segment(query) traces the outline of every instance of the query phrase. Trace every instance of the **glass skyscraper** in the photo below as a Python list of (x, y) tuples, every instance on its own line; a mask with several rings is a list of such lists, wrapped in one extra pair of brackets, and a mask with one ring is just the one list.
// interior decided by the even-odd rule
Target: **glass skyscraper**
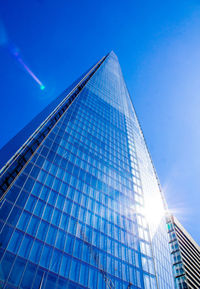
[(1, 288), (54, 289), (74, 288), (123, 289), (174, 289), (174, 285), (165, 218), (165, 203), (153, 165), (127, 89), (123, 78), (117, 56), (112, 52), (103, 58), (54, 101), (5, 146), (1, 149), (0, 216), (1, 233), (0, 246), (0, 280)]

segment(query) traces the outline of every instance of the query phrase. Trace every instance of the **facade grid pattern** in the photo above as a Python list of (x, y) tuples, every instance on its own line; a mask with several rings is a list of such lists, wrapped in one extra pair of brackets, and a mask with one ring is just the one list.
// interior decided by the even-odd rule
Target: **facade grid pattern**
[[(142, 211), (144, 204), (145, 195), (143, 191), (144, 178), (140, 167), (139, 150), (145, 149), (135, 138), (134, 134), (138, 134), (138, 139), (143, 139), (134, 111), (130, 106), (128, 93), (123, 80), (119, 64), (115, 53), (110, 53), (89, 81), (83, 86), (71, 105), (59, 120), (13, 183), (1, 202), (0, 217), (1, 233), (0, 264), (0, 283), (3, 288), (53, 288), (57, 289), (66, 288), (107, 288), (110, 281), (110, 288), (123, 289), (131, 288), (136, 289), (172, 289), (171, 268), (167, 262), (160, 265), (161, 257), (167, 260), (169, 253), (166, 247), (168, 240), (160, 239), (163, 243), (164, 252), (155, 258), (152, 234), (147, 221)], [(162, 277), (157, 274), (160, 268)]]

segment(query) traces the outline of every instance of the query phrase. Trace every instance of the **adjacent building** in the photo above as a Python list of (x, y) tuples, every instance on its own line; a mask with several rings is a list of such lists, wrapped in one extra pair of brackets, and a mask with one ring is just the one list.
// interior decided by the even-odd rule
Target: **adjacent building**
[(175, 216), (169, 217), (167, 225), (170, 238), (170, 244), (171, 252), (173, 263), (173, 271), (175, 279), (176, 287), (178, 289), (200, 289), (200, 247), (193, 239), (177, 219)]
[(1, 168), (0, 195), (1, 199), (0, 206), (0, 283), (2, 288), (32, 288), (62, 289), (66, 288), (131, 289), (173, 289), (174, 285), (169, 246), (169, 238), (166, 228), (165, 212), (166, 206), (152, 162), (132, 103), (122, 75), (117, 56), (111, 52), (90, 69), (37, 116), (0, 151)]

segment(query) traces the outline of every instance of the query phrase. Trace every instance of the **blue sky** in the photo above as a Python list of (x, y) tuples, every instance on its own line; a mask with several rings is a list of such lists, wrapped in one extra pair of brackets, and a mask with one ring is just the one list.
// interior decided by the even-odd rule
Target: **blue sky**
[[(1, 101), (0, 128), (1, 132), (0, 145), (1, 147), (52, 100), (93, 64), (112, 49), (118, 56), (126, 82), (132, 97), (155, 166), (167, 199), (170, 208), (176, 210), (176, 215), (196, 241), (200, 243), (199, 209), (200, 197), (200, 81), (200, 0), (146, 1), (141, 0), (113, 1), (108, 1), (30, 0), (9, 0), (0, 2), (0, 76), (1, 82), (0, 89)], [(45, 90), (41, 90), (34, 80), (26, 73), (14, 57), (12, 57), (5, 44), (8, 40), (15, 45), (24, 61), (45, 86)]]

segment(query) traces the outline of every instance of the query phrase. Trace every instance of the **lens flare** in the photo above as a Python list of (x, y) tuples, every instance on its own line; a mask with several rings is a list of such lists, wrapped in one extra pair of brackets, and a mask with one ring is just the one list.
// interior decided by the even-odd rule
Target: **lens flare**
[(146, 202), (143, 213), (144, 213), (145, 216), (149, 223), (150, 224), (155, 228), (158, 227), (159, 224), (162, 219), (165, 215), (166, 212), (164, 208), (163, 203), (161, 199), (157, 197), (155, 197), (152, 199), (153, 198), (146, 200)]
[(18, 62), (26, 71), (36, 82), (39, 86), (41, 90), (44, 90), (45, 88), (44, 84), (39, 80), (36, 76), (25, 63), (21, 57), (19, 49), (9, 40), (5, 27), (3, 23), (0, 18), (0, 47), (3, 47), (7, 49), (10, 53)]
[(21, 56), (20, 55), (19, 49), (15, 46), (12, 44), (13, 45), (9, 45), (9, 50), (12, 56), (15, 57), (15, 58), (18, 62), (36, 82), (40, 87), (41, 90), (44, 90), (45, 88), (45, 86), (43, 84), (30, 69), (24, 62)]

